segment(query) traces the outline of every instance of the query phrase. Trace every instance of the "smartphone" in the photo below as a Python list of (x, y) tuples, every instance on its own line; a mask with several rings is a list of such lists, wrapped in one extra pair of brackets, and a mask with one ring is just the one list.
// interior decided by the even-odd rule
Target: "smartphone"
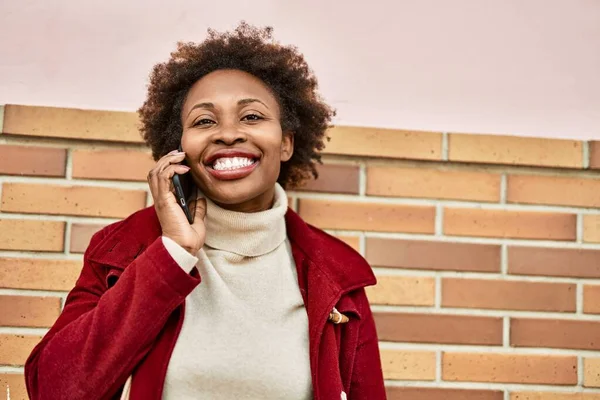
[[(172, 179), (172, 181), (175, 191), (175, 196), (185, 215), (189, 223), (192, 224), (194, 220), (196, 202), (197, 188), (193, 180), (191, 173), (189, 171), (184, 174), (175, 174)], [(181, 145), (177, 148), (180, 152), (183, 151)], [(185, 159), (181, 164), (186, 165)]]

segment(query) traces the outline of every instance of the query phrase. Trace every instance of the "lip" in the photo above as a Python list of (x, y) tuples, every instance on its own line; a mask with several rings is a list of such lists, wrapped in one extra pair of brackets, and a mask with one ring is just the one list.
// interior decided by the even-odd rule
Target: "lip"
[(232, 180), (241, 179), (246, 177), (254, 171), (261, 161), (257, 160), (254, 163), (248, 166), (231, 170), (216, 170), (209, 166), (205, 167), (209, 174), (215, 178), (219, 180)]
[[(244, 178), (252, 173), (260, 163), (260, 155), (247, 150), (239, 149), (223, 149), (208, 155), (204, 160), (205, 168), (210, 175), (219, 180), (235, 180)], [(254, 160), (254, 163), (248, 166), (231, 170), (216, 170), (211, 166), (217, 159), (224, 157), (228, 158), (235, 157), (242, 157)]]
[(256, 162), (260, 160), (260, 155), (256, 153), (247, 150), (239, 149), (222, 149), (224, 150), (219, 150), (213, 153), (208, 155), (203, 161), (206, 166), (211, 167), (215, 160), (219, 158), (226, 157), (230, 158), (233, 157), (241, 157), (253, 159)]

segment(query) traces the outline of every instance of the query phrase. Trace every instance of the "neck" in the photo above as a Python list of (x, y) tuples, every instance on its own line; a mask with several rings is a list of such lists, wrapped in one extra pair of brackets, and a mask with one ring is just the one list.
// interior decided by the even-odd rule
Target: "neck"
[(206, 234), (205, 245), (211, 248), (223, 250), (243, 256), (253, 257), (271, 252), (285, 240), (287, 234), (285, 220), (285, 215), (287, 211), (287, 196), (284, 190), (277, 184), (274, 188), (273, 204), (272, 208), (260, 212), (248, 213), (234, 211), (222, 208), (207, 198), (207, 210), (205, 220)]

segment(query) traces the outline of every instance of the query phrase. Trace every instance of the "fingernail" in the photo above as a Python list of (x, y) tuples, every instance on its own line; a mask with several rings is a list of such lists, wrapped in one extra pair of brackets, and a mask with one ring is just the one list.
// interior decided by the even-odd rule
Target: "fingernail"
[(173, 150), (167, 154), (171, 155), (169, 154), (174, 154), (178, 152), (178, 150)]

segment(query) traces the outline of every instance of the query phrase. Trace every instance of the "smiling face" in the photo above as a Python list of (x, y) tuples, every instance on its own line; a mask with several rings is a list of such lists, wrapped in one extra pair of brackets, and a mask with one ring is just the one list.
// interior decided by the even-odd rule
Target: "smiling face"
[(268, 209), (272, 204), (275, 184), (280, 173), (280, 163), (290, 160), (293, 152), (293, 135), (282, 132), (280, 121), (280, 107), (272, 92), (261, 80), (250, 74), (237, 70), (216, 70), (197, 81), (190, 89), (182, 108), (181, 118), (183, 129), (182, 146), (186, 154), (186, 161), (197, 185), (206, 196), (222, 207), (235, 211), (252, 212)]

